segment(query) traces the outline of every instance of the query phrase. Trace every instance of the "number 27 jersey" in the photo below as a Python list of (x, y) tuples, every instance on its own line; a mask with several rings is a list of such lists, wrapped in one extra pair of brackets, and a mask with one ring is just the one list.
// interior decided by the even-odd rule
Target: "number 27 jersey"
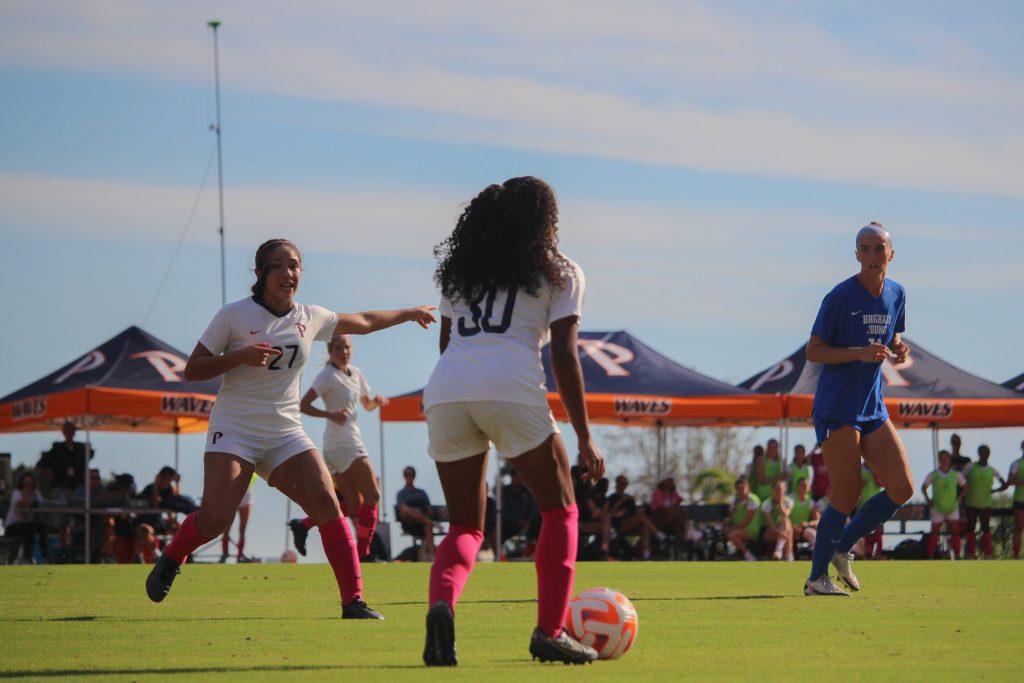
[(530, 295), (523, 287), (512, 291), (501, 290), (488, 292), (474, 302), (441, 298), (439, 314), (452, 320), (450, 342), (437, 363), (424, 391), (424, 409), (446, 403), (469, 401), (501, 401), (547, 407), (547, 392), (540, 351), (549, 338), (549, 327), (552, 322), (571, 316), (581, 317), (586, 280), (578, 265), (567, 259), (563, 266), (564, 284), (556, 287), (542, 277), (537, 296)]
[(228, 422), (252, 435), (275, 435), (283, 431), (302, 427), (299, 406), (299, 388), (302, 370), (314, 341), (329, 341), (336, 327), (338, 315), (322, 307), (295, 303), (289, 313), (279, 316), (250, 297), (229, 304), (220, 309), (198, 341), (215, 356), (260, 343), (268, 344), (281, 351), (279, 355), (270, 357), (266, 366), (241, 365), (226, 372), (210, 417), (212, 425)]

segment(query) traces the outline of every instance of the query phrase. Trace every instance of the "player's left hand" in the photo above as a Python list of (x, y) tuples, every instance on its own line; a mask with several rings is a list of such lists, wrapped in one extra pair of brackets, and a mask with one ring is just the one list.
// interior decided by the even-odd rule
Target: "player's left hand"
[(901, 341), (897, 344), (894, 344), (891, 349), (896, 356), (890, 360), (892, 363), (897, 365), (905, 362), (909, 354), (909, 349), (908, 345)]
[(417, 322), (422, 328), (427, 329), (430, 323), (435, 323), (436, 319), (431, 312), (437, 310), (437, 306), (422, 306), (408, 309), (407, 308), (408, 320)]
[(378, 394), (374, 399), (378, 406), (379, 407), (386, 407), (390, 402), (388, 398), (382, 394)]

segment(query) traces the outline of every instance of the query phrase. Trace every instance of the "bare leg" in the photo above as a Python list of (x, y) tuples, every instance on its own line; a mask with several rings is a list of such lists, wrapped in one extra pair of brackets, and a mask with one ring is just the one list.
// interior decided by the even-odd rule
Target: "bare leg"
[(233, 521), (238, 507), (248, 488), (254, 469), (253, 465), (231, 454), (215, 452), (206, 452), (204, 459), (204, 484), (200, 507), (195, 518), (196, 529), (205, 537), (212, 538), (229, 529)]
[(883, 426), (862, 438), (860, 445), (861, 454), (878, 478), (891, 500), (899, 505), (903, 504), (913, 496), (913, 481), (905, 449), (897, 432), (891, 421), (887, 421)]

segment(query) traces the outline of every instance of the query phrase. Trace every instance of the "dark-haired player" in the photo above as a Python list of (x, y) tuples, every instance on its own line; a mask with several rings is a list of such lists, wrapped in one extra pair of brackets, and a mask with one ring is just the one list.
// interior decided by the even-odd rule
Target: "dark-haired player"
[(592, 482), (604, 476), (604, 461), (590, 434), (577, 347), (577, 334), (585, 288), (582, 270), (557, 250), (557, 206), (553, 190), (538, 178), (522, 177), (484, 188), (465, 208), (450, 236), (435, 249), (439, 262), (434, 279), (441, 289), (441, 356), (424, 391), (430, 455), (436, 462), (451, 521), (447, 537), (439, 544), (431, 571), (424, 662), (428, 665), (455, 666), (454, 611), (482, 542), (485, 513), (487, 453), (492, 442), (499, 456), (510, 460), (534, 496), (543, 518), (535, 555), (538, 584), (538, 620), (529, 645), (530, 654), (543, 661), (588, 662), (596, 658), (596, 651), (572, 639), (563, 629), (573, 584), (578, 528), (578, 513), (566, 450), (547, 403), (540, 350), (550, 336), (552, 365), (562, 399), (578, 440), (580, 460)]
[(366, 334), (412, 320), (426, 328), (434, 319), (430, 307), (346, 314), (294, 301), (302, 273), (301, 255), (289, 240), (277, 239), (263, 243), (256, 252), (253, 295), (222, 307), (199, 339), (183, 371), (188, 380), (204, 380), (224, 376), (210, 419), (204, 462), (204, 490), (200, 510), (188, 515), (147, 578), (146, 588), (151, 601), (163, 601), (188, 554), (226, 530), (244, 496), (254, 471), (302, 507), (317, 522), (328, 561), (334, 572), (341, 593), (343, 618), (383, 618), (363, 602), (359, 562), (352, 534), (338, 504), (328, 470), (313, 443), (303, 430), (299, 409), (300, 375), (314, 341), (326, 341), (338, 333)]

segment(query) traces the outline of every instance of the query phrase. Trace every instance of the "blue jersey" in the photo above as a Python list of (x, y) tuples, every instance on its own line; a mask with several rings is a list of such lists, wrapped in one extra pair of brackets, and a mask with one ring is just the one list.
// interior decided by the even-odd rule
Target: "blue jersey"
[[(893, 280), (886, 279), (881, 297), (873, 297), (854, 276), (838, 284), (823, 300), (811, 333), (830, 345), (845, 348), (866, 346), (877, 342), (889, 347), (895, 334), (904, 332), (905, 318), (905, 289)], [(881, 363), (866, 363), (859, 360), (838, 364), (825, 364), (821, 369), (814, 401), (813, 414), (815, 418), (850, 422), (885, 419), (888, 415), (881, 393)]]

